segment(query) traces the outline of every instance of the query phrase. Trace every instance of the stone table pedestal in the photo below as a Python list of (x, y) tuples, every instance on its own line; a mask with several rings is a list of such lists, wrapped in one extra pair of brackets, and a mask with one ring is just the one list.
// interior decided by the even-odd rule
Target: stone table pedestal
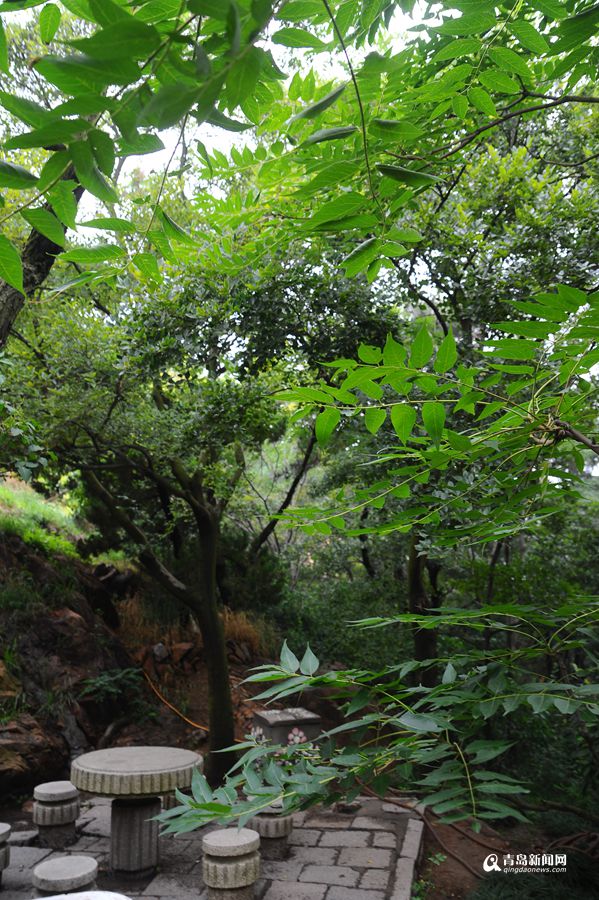
[(202, 767), (202, 757), (195, 752), (177, 748), (145, 747), (121, 747), (96, 751), (78, 757), (72, 764), (71, 780), (79, 789), (104, 796), (114, 797), (111, 815), (111, 866), (115, 872), (139, 876), (151, 873), (157, 866), (159, 859), (158, 836), (158, 823), (152, 820), (161, 810), (160, 796), (190, 786), (193, 770)]

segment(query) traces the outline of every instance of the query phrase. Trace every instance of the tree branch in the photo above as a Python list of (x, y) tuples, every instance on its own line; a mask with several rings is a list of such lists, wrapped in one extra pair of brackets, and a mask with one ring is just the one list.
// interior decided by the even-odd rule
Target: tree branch
[(309, 441), (297, 471), (286, 494), (275, 515), (255, 538), (251, 543), (250, 548), (250, 555), (256, 556), (261, 548), (265, 543), (274, 531), (279, 520), (280, 515), (287, 509), (293, 500), (296, 491), (306, 472), (314, 449), (316, 445), (316, 439), (315, 432), (312, 431)]

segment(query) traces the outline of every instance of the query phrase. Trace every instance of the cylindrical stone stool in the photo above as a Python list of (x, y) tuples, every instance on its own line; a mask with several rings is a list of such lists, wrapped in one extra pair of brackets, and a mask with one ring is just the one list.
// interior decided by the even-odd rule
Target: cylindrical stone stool
[(93, 890), (96, 886), (96, 880), (98, 868), (97, 862), (93, 857), (72, 855), (68, 856), (51, 858), (38, 864), (33, 870), (33, 883), (36, 897), (46, 897), (58, 894), (72, 893), (84, 890)]
[(137, 877), (152, 873), (157, 868), (159, 857), (159, 825), (157, 821), (152, 821), (161, 811), (161, 801), (159, 797), (144, 797), (140, 798), (118, 798), (113, 801), (113, 808), (111, 834), (111, 855), (112, 867), (116, 873), (133, 874)]
[(208, 889), (208, 900), (253, 900), (255, 883), (260, 874), (260, 856), (258, 852), (260, 837), (256, 831), (244, 828), (240, 829), (230, 828), (212, 832), (204, 836), (202, 843), (203, 849), (203, 880)]
[(6, 823), (0, 823), (0, 888), (2, 884), (2, 874), (4, 869), (8, 867), (10, 860), (10, 848), (8, 841), (12, 830), (10, 825)]
[(76, 820), (80, 812), (79, 790), (69, 781), (56, 781), (39, 785), (34, 789), (33, 822), (37, 825), (39, 832), (39, 842), (42, 847), (48, 847), (54, 849), (61, 849), (76, 841)]
[(250, 819), (249, 823), (261, 837), (261, 852), (264, 859), (280, 860), (286, 857), (288, 849), (288, 843), (287, 839), (293, 828), (293, 815), (282, 815), (283, 804), (279, 800)]

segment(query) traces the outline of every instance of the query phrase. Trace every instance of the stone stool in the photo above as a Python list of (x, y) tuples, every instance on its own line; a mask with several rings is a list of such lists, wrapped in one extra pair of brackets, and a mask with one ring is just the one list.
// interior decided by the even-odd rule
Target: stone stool
[(262, 854), (265, 859), (280, 860), (286, 857), (288, 846), (287, 839), (293, 828), (293, 815), (281, 815), (283, 806), (282, 801), (276, 801), (272, 805), (262, 810), (250, 820), (251, 825), (260, 836)]
[(0, 823), (0, 888), (2, 883), (2, 874), (4, 869), (8, 867), (10, 860), (10, 848), (8, 841), (12, 830), (10, 825), (5, 823)]
[(34, 788), (33, 821), (38, 827), (40, 846), (55, 849), (61, 849), (76, 841), (76, 820), (80, 811), (79, 793), (76, 787), (69, 781), (58, 781), (41, 784)]
[(258, 851), (260, 844), (260, 837), (256, 830), (229, 828), (212, 832), (203, 837), (203, 880), (208, 889), (208, 900), (251, 900), (254, 896), (254, 885), (260, 874), (260, 857)]
[(61, 857), (51, 858), (38, 864), (33, 870), (33, 883), (36, 897), (48, 897), (57, 893), (68, 894), (87, 889), (92, 891), (96, 886), (96, 880), (98, 868), (97, 862), (93, 857), (72, 855)]

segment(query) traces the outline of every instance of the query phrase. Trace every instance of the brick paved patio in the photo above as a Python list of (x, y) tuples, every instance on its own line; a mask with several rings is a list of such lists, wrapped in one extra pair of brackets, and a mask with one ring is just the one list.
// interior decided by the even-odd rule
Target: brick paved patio
[[(351, 812), (329, 812), (319, 808), (294, 816), (294, 829), (289, 837), (289, 856), (282, 860), (268, 860), (264, 841), (261, 878), (256, 887), (256, 900), (409, 900), (416, 861), (421, 849), (422, 826), (419, 818), (395, 806), (364, 798), (359, 808)], [(1, 900), (31, 900), (32, 869), (40, 861), (66, 852), (95, 856), (100, 868), (98, 888), (123, 893), (136, 900), (203, 900), (205, 894), (201, 874), (201, 839), (207, 828), (183, 835), (161, 837), (161, 862), (158, 874), (141, 882), (115, 878), (109, 870), (110, 800), (95, 798), (85, 803), (77, 825), (80, 830), (78, 842), (60, 854), (37, 847), (35, 832), (15, 832), (11, 839), (11, 863), (4, 873)]]

